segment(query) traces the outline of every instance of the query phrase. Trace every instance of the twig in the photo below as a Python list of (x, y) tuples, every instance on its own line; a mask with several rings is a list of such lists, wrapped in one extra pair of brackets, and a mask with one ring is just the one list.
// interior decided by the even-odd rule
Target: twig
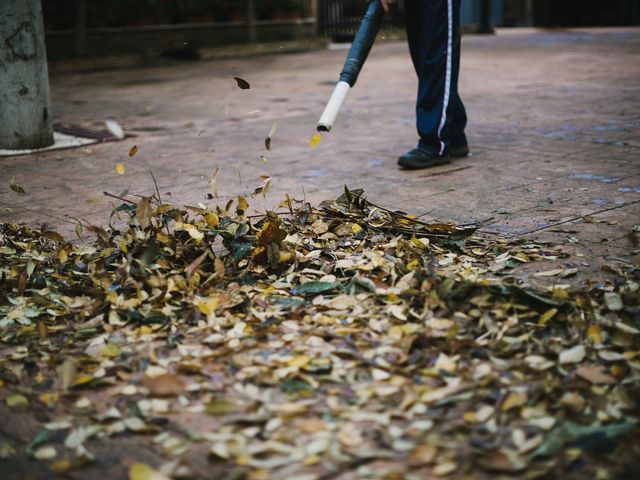
[[(158, 198), (158, 201), (161, 206), (162, 204), (161, 196), (156, 179), (152, 171), (150, 170), (149, 172), (153, 180)], [(168, 226), (165, 221), (163, 222), (165, 226), (168, 237), (169, 236), (171, 235)]]
[(59, 217), (52, 214), (41, 211), (39, 211), (22, 206), (9, 203), (1, 202), (0, 200), (0, 204), (10, 208), (18, 208), (29, 212), (47, 217), (64, 222), (74, 225), (77, 224), (69, 220)]
[(137, 205), (137, 203), (135, 202), (122, 197), (105, 191), (103, 191), (103, 194), (106, 196), (118, 199), (122, 201), (133, 205)]

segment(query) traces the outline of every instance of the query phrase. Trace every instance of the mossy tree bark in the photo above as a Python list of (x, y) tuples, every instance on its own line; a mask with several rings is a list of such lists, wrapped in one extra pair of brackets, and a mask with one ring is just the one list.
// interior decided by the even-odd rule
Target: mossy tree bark
[(43, 24), (40, 0), (0, 0), (0, 149), (31, 149), (44, 147), (53, 144), (53, 133)]

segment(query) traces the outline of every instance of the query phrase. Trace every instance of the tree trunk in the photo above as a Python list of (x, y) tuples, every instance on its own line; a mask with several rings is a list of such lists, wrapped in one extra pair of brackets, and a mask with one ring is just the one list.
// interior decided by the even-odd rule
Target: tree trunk
[(44, 147), (53, 144), (53, 134), (43, 24), (40, 0), (0, 0), (0, 149), (31, 149)]

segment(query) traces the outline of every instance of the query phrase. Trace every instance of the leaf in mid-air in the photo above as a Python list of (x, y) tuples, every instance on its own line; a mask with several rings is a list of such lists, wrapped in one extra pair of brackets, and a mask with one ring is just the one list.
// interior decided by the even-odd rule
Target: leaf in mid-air
[(250, 89), (250, 83), (244, 79), (240, 77), (233, 77), (236, 81), (239, 88), (244, 90), (246, 89)]
[(317, 134), (314, 134), (309, 143), (309, 144), (311, 148), (316, 148), (317, 146), (320, 142), (322, 138), (321, 134), (319, 133), (315, 133)]
[(15, 178), (12, 178), (11, 182), (10, 183), (10, 188), (17, 193), (26, 194), (25, 190), (19, 185), (15, 183)]

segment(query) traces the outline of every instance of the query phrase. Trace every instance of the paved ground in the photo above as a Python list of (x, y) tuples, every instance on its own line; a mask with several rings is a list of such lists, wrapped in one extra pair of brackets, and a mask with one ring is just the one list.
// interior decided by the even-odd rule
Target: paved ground
[[(92, 125), (113, 117), (137, 137), (120, 142), (30, 156), (0, 158), (0, 220), (8, 222), (48, 223), (71, 237), (76, 217), (104, 226), (112, 206), (102, 191), (123, 195), (149, 194), (154, 186), (148, 171), (153, 171), (164, 196), (180, 203), (220, 203), (261, 183), (260, 175), (273, 176), (273, 187), (266, 201), (254, 200), (260, 208), (276, 205), (285, 192), (314, 202), (338, 195), (344, 185), (365, 188), (371, 201), (432, 219), (462, 223), (479, 222), (488, 231), (555, 242), (572, 255), (563, 261), (579, 267), (578, 282), (601, 275), (600, 266), (638, 262), (639, 248), (630, 232), (640, 221), (640, 28), (561, 31), (501, 30), (493, 37), (464, 37), (461, 93), (470, 113), (469, 138), (474, 155), (432, 170), (413, 172), (398, 171), (394, 158), (415, 144), (413, 109), (415, 79), (404, 43), (380, 43), (375, 49), (336, 126), (314, 150), (308, 143), (346, 52), (330, 51), (72, 74), (52, 75), (52, 93), (56, 120)], [(1, 404), (0, 424), (11, 425), (11, 436), (27, 443), (39, 429), (35, 418), (11, 413)], [(124, 440), (119, 450), (110, 448), (114, 468), (125, 467), (121, 453), (134, 448), (136, 460), (154, 463), (157, 453), (143, 444), (127, 445)], [(219, 199), (207, 200), (208, 180), (217, 167)], [(265, 151), (264, 140), (275, 120), (278, 124), (270, 152)], [(37, 478), (48, 473), (31, 471), (27, 463), (25, 472), (13, 472), (17, 478)], [(240, 76), (251, 82), (252, 90), (238, 90), (232, 76)], [(28, 193), (21, 196), (8, 187), (13, 177)], [(134, 143), (140, 151), (133, 159), (126, 154)], [(117, 175), (115, 165), (125, 163), (125, 175)], [(83, 476), (99, 473), (80, 471)]]
[[(415, 80), (405, 44), (396, 42), (377, 44), (333, 131), (313, 150), (308, 143), (346, 52), (340, 50), (168, 65), (157, 67), (51, 75), (55, 120), (91, 125), (113, 117), (138, 138), (80, 149), (0, 159), (0, 217), (3, 221), (46, 222), (69, 234), (74, 228), (64, 217), (82, 218), (103, 225), (111, 208), (102, 191), (131, 195), (149, 193), (154, 186), (148, 171), (153, 171), (163, 192), (170, 192), (174, 202), (211, 204), (250, 190), (261, 182), (260, 175), (273, 176), (273, 187), (266, 203), (255, 200), (255, 206), (273, 207), (285, 193), (317, 201), (336, 196), (344, 184), (365, 189), (372, 201), (433, 219), (463, 223), (480, 222), (487, 230), (559, 242), (585, 258), (583, 268), (594, 271), (609, 260), (637, 262), (637, 248), (626, 235), (640, 219), (640, 28), (549, 31), (500, 30), (496, 36), (465, 36), (460, 89), (470, 117), (468, 133), (473, 155), (437, 169), (416, 172), (398, 171), (394, 159), (416, 142), (413, 115)], [(207, 200), (208, 179), (217, 167), (219, 199)], [(264, 138), (277, 120), (271, 151), (265, 151)], [(239, 90), (232, 76), (240, 76), (251, 82), (251, 90)], [(22, 197), (8, 188), (12, 178), (28, 192)], [(140, 150), (132, 160), (126, 153), (134, 142)], [(125, 175), (116, 174), (116, 162), (125, 164)]]

